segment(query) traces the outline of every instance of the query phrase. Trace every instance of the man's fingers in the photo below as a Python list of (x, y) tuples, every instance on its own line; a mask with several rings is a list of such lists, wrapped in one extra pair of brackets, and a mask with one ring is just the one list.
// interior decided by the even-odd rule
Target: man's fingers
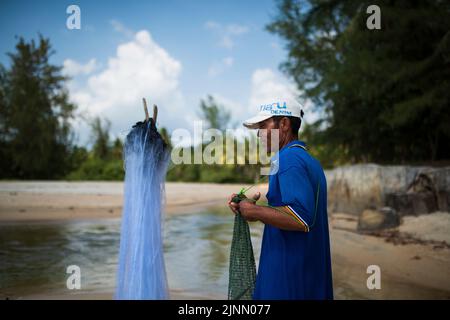
[(255, 193), (251, 198), (246, 198), (241, 201), (243, 202), (247, 202), (256, 203), (256, 202), (260, 197), (261, 196), (260, 192)]
[(233, 202), (229, 204), (229, 206), (234, 209), (237, 210), (239, 209), (239, 205)]
[(235, 214), (238, 213), (238, 207), (236, 204), (235, 206), (233, 202), (232, 204), (229, 204), (229, 207)]
[(259, 199), (261, 195), (261, 194), (262, 193), (258, 192), (254, 194), (252, 198), (252, 199), (256, 201), (259, 200)]
[(236, 196), (238, 195), (234, 193), (232, 195), (228, 197), (228, 204), (231, 204), (232, 203), (232, 199)]

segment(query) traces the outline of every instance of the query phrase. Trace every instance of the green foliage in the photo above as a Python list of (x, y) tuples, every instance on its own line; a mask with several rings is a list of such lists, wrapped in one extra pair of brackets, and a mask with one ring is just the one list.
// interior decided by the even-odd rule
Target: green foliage
[(202, 168), (200, 176), (200, 182), (208, 182), (227, 183), (231, 183), (244, 182), (249, 183), (254, 182), (254, 178), (250, 176), (247, 176), (240, 174), (238, 165), (207, 165)]
[[(249, 162), (248, 152), (245, 153), (245, 159), (243, 159), (244, 164), (237, 164), (239, 156), (237, 152), (238, 148), (236, 144), (245, 145), (247, 152), (249, 148), (249, 139), (239, 142), (235, 142), (232, 164), (226, 164), (225, 156), (227, 153), (225, 131), (229, 124), (230, 120), (230, 113), (224, 106), (217, 103), (213, 97), (209, 96), (206, 102), (201, 99), (200, 106), (200, 114), (202, 118), (206, 123), (206, 129), (212, 128), (221, 131), (223, 138), (223, 150), (224, 154), (220, 163), (208, 164), (172, 164), (169, 168), (167, 175), (167, 181), (197, 182), (234, 183), (253, 183), (259, 180), (260, 165), (250, 165)], [(182, 156), (185, 152), (191, 155), (194, 154), (194, 146), (186, 148), (178, 148), (172, 153)], [(201, 147), (203, 151), (210, 141), (206, 141)], [(193, 156), (189, 160), (193, 163)], [(200, 146), (195, 147), (200, 149)]]
[(93, 149), (93, 153), (95, 157), (105, 160), (109, 157), (110, 146), (109, 145), (110, 141), (109, 137), (109, 133), (111, 122), (107, 119), (103, 120), (99, 117), (95, 117), (90, 123), (91, 127), (91, 141), (94, 141)]
[(339, 145), (335, 146), (327, 142), (326, 133), (319, 128), (321, 123), (319, 120), (318, 122), (311, 124), (305, 124), (301, 135), (301, 139), (306, 142), (308, 148), (308, 152), (317, 159), (319, 159), (323, 168), (330, 169), (336, 166), (344, 165), (347, 161), (348, 157), (348, 151), (344, 147)]
[(73, 117), (74, 105), (68, 102), (68, 93), (64, 86), (66, 78), (61, 75), (61, 67), (50, 64), (49, 59), (53, 53), (49, 40), (39, 36), (38, 41), (26, 42), (23, 38), (19, 38), (14, 52), (8, 54), (11, 61), (11, 67), (7, 69), (0, 65), (0, 178), (51, 179), (63, 177), (70, 168), (70, 158), (73, 151), (72, 136), (69, 120)]
[(201, 99), (200, 105), (200, 109), (201, 113), (200, 115), (206, 123), (206, 129), (212, 128), (224, 132), (229, 124), (231, 117), (231, 113), (225, 109), (225, 107), (217, 103), (212, 96), (208, 96), (206, 101)]
[(72, 172), (66, 176), (66, 179), (71, 180), (124, 180), (123, 158), (122, 160), (123, 143), (118, 137), (111, 144), (109, 131), (110, 129), (110, 123), (108, 119), (101, 120), (100, 118), (95, 118), (91, 123), (91, 138), (94, 142), (92, 149), (90, 152), (83, 148), (79, 149), (77, 156), (79, 160), (74, 160), (75, 154), (72, 158), (76, 163)]
[(165, 142), (166, 142), (170, 149), (171, 147), (172, 149), (172, 145), (170, 137), (168, 130), (164, 127), (163, 127), (159, 129), (159, 132)]
[[(180, 164), (174, 165), (172, 164), (169, 168), (166, 179), (167, 181), (190, 182), (199, 182), (230, 183), (253, 183), (257, 181), (259, 177), (259, 172), (260, 166), (245, 164), (247, 165), (229, 164), (213, 164), (209, 165), (205, 164)], [(236, 161), (236, 155), (235, 157), (235, 163)]]
[(123, 180), (124, 176), (123, 161), (116, 159), (105, 160), (94, 157), (90, 157), (85, 161), (74, 171), (67, 175), (66, 179), (71, 180)]
[[(381, 30), (369, 30), (366, 26), (367, 15), (366, 8), (373, 3), (369, 1), (323, 0), (297, 1), (284, 0), (279, 2), (279, 14), (269, 26), (268, 30), (279, 35), (287, 41), (288, 58), (281, 68), (294, 79), (306, 98), (310, 98), (325, 116), (308, 138), (320, 143), (318, 153), (320, 158), (330, 165), (330, 153), (338, 149), (349, 162), (372, 161), (384, 163), (450, 159), (447, 142), (450, 137), (450, 115), (448, 107), (450, 103), (450, 14), (450, 2), (435, 0), (413, 1), (393, 1), (383, 0), (375, 3), (381, 8)], [(311, 135), (319, 135), (315, 139)]]

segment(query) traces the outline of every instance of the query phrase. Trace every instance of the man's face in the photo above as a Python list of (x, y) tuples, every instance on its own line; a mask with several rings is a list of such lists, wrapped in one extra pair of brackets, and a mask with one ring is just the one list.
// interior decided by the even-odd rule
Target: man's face
[(261, 121), (258, 131), (258, 136), (260, 140), (262, 145), (266, 147), (266, 152), (269, 153), (273, 151), (278, 145), (279, 139), (273, 141), (277, 143), (277, 145), (273, 146), (275, 148), (272, 148), (272, 138), (273, 135), (275, 140), (277, 134), (275, 130), (278, 130), (278, 127), (276, 123), (273, 119), (274, 118), (270, 118), (266, 120), (262, 122)]

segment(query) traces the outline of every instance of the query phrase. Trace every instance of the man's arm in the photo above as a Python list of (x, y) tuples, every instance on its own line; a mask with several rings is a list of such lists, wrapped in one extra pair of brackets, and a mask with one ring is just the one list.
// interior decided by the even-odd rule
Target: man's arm
[(265, 224), (269, 224), (275, 227), (286, 230), (297, 231), (301, 231), (308, 232), (305, 226), (297, 221), (289, 214), (285, 211), (284, 207), (280, 207), (279, 209), (275, 209), (270, 207), (262, 206), (257, 205), (249, 201), (243, 200), (238, 205), (239, 211), (244, 218), (251, 221), (258, 220)]

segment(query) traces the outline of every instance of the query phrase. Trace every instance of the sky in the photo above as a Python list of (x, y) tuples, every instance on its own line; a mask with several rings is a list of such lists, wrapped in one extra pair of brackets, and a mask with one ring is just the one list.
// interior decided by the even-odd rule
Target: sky
[[(143, 119), (142, 97), (146, 98), (149, 105), (158, 104), (158, 126), (168, 128), (170, 132), (178, 128), (193, 130), (193, 121), (199, 119), (199, 102), (210, 94), (232, 114), (232, 124), (239, 126), (245, 119), (255, 115), (260, 105), (280, 100), (297, 101), (298, 92), (294, 83), (279, 71), (279, 65), (288, 57), (283, 40), (264, 29), (278, 14), (275, 0), (241, 1), (195, 0), (133, 1), (46, 1), (0, 0), (0, 63), (8, 67), (10, 62), (6, 52), (13, 52), (19, 35), (27, 40), (36, 39), (39, 33), (49, 38), (56, 53), (51, 57), (51, 63), (63, 66), (63, 73), (71, 78), (67, 85), (71, 101), (77, 105), (77, 116), (73, 124), (78, 144), (90, 145), (89, 127), (85, 119), (97, 116), (111, 120), (111, 136), (123, 138), (134, 123)], [(66, 22), (71, 14), (66, 12), (68, 6), (74, 4), (80, 8), (81, 29), (67, 29)], [(307, 103), (305, 121), (311, 117)]]

